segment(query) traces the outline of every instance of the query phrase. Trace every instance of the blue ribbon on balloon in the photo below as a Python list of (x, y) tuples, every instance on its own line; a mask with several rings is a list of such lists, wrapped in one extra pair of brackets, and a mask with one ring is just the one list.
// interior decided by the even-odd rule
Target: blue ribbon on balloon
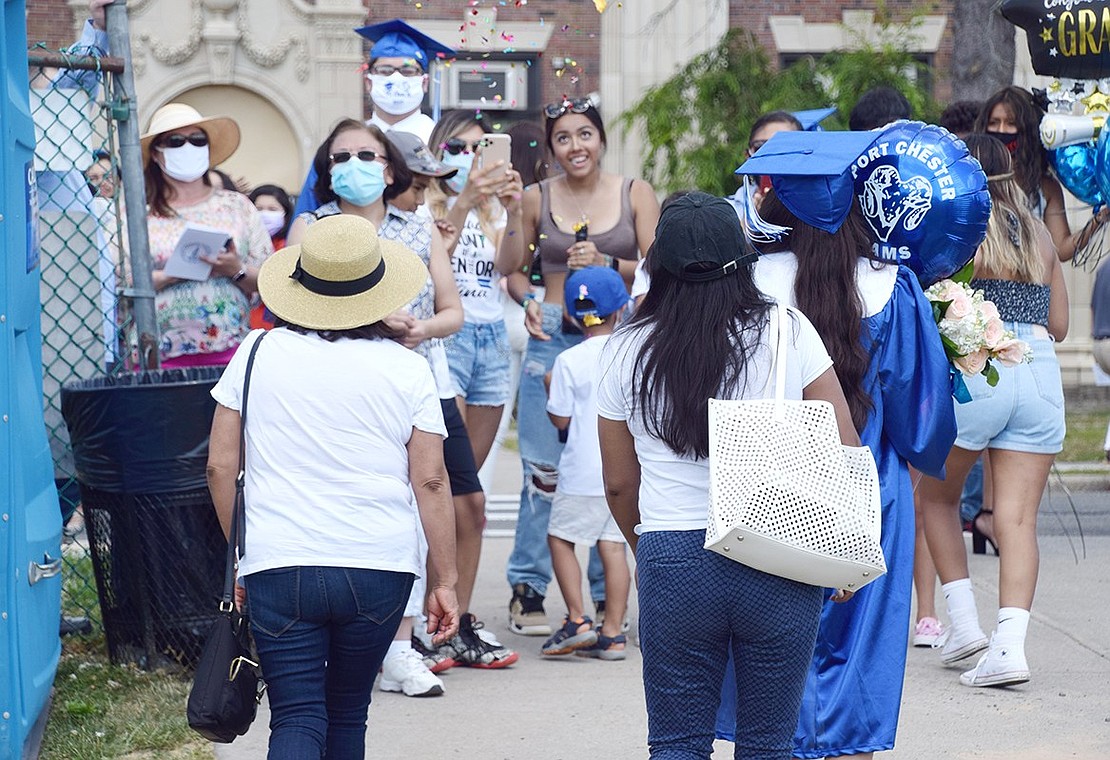
[(967, 403), (972, 401), (972, 397), (963, 378), (963, 374), (955, 366), (950, 366), (950, 376), (952, 387), (952, 394), (958, 403)]

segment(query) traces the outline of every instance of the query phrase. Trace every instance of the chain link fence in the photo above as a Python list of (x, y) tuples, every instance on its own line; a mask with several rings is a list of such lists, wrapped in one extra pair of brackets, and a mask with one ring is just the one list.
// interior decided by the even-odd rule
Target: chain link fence
[(64, 523), (63, 632), (97, 636), (102, 632), (102, 621), (69, 435), (60, 410), (61, 387), (70, 382), (119, 374), (127, 370), (131, 321), (128, 299), (122, 296), (124, 283), (128, 281), (125, 224), (120, 199), (119, 162), (110, 96), (112, 75), (95, 60), (47, 51), (40, 45), (29, 50), (30, 106), (36, 133), (35, 163), (41, 276), (43, 392), (44, 415), (52, 455), (60, 509)]

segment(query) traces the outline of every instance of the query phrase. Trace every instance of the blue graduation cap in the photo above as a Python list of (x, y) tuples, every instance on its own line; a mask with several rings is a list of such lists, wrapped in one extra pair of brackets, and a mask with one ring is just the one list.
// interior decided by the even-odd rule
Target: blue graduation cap
[(838, 110), (836, 106), (823, 108), (791, 112), (792, 114), (801, 123), (803, 131), (821, 131), (820, 122), (832, 115)]
[(415, 60), (427, 70), (429, 61), (441, 54), (445, 57), (456, 57), (455, 51), (421, 32), (399, 18), (354, 29), (359, 35), (374, 42), (369, 54), (370, 60), (382, 57), (397, 57)]
[(741, 175), (769, 175), (776, 194), (796, 217), (807, 224), (830, 233), (836, 233), (849, 213), (854, 195), (853, 180), (849, 168), (881, 135), (874, 132), (808, 132), (784, 131), (776, 134), (735, 172)]

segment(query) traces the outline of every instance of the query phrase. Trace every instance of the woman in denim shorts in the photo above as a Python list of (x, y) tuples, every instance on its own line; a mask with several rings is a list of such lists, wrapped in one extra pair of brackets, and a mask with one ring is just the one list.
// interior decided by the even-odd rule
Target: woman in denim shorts
[[(1062, 384), (1053, 342), (1064, 339), (1068, 326), (1068, 303), (1062, 271), (1047, 229), (1029, 213), (1022, 191), (1014, 179), (1010, 156), (1003, 143), (987, 135), (970, 135), (966, 145), (986, 170), (993, 206), (986, 240), (976, 254), (974, 287), (995, 303), (1004, 326), (1032, 348), (1032, 360), (1009, 367), (998, 366), (999, 382), (992, 388), (981, 374), (966, 379), (972, 400), (955, 406), (959, 433), (947, 461), (947, 480), (941, 481), (925, 476), (920, 486), (928, 542), (940, 576), (950, 621), (950, 633), (940, 655), (947, 665), (986, 651), (972, 669), (960, 675), (961, 684), (974, 687), (1010, 685), (1031, 679), (1023, 647), (1039, 568), (1035, 518), (1055, 455), (1061, 450), (1065, 431)], [(959, 514), (959, 497), (968, 471), (983, 450), (989, 450), (994, 501), (993, 524), (1000, 561), (998, 626), (989, 640), (980, 627), (968, 567)]]
[(502, 242), (506, 236), (520, 236), (522, 186), (519, 174), (506, 165), (479, 167), (476, 162), (486, 125), (471, 111), (457, 111), (446, 114), (437, 124), (431, 136), (431, 150), (445, 165), (458, 170), (453, 176), (432, 182), (427, 191), (428, 206), (434, 218), (452, 231), (449, 247), (457, 286), (464, 311), (464, 327), (445, 341), (451, 376), (466, 423), (477, 467), (481, 468), (491, 448), (509, 393), (509, 348), (502, 304), (501, 278), (520, 268), (524, 262), (519, 250)]

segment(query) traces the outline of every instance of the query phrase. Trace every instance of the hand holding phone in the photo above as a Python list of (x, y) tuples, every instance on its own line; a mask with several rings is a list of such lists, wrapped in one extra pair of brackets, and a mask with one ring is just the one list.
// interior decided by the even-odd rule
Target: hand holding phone
[(492, 167), (499, 161), (503, 161), (503, 166), (506, 173), (511, 167), (511, 135), (499, 133), (487, 133), (482, 136), (481, 146), (478, 153), (478, 168)]

